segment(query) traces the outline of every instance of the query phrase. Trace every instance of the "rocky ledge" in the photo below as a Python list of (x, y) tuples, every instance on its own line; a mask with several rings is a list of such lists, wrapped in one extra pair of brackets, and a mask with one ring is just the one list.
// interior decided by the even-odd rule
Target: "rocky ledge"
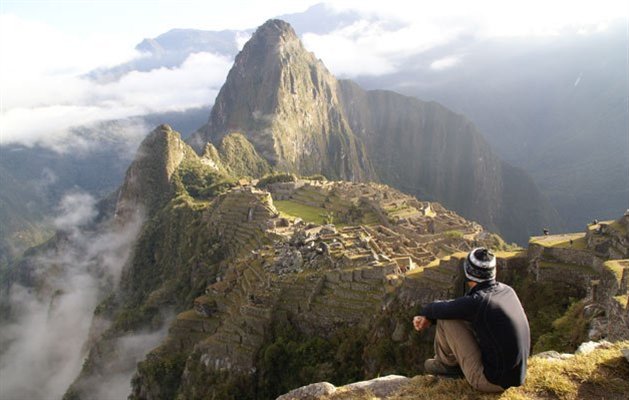
[(326, 382), (316, 383), (296, 389), (277, 398), (277, 400), (371, 400), (378, 399), (389, 400), (434, 399), (438, 400), (471, 399), (502, 399), (509, 400), (533, 398), (538, 399), (570, 399), (591, 398), (624, 399), (629, 390), (629, 359), (625, 357), (629, 350), (629, 340), (613, 343), (605, 341), (583, 343), (574, 354), (561, 354), (557, 352), (544, 352), (530, 358), (527, 380), (523, 386), (510, 389), (500, 394), (481, 394), (470, 387), (464, 379), (455, 379), (441, 378), (430, 375), (421, 375), (411, 378), (395, 375), (391, 375), (338, 387)]

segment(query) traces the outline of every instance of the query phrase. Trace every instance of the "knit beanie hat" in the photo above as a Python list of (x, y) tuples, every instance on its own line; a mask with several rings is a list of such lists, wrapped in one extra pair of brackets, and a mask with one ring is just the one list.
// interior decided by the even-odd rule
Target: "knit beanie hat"
[(480, 283), (486, 281), (495, 279), (496, 275), (496, 259), (493, 253), (491, 253), (488, 249), (481, 247), (472, 250), (468, 255), (464, 263), (464, 273), (469, 280)]

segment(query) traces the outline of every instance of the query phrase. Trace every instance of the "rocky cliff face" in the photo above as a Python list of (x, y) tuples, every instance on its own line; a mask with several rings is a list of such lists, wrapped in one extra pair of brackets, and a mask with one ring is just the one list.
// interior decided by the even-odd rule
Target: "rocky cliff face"
[(323, 173), (330, 177), (352, 180), (374, 179), (373, 170), (361, 144), (356, 139), (343, 115), (339, 104), (336, 80), (313, 54), (306, 51), (293, 29), (285, 21), (271, 20), (260, 27), (238, 55), (225, 83), (216, 100), (207, 126), (197, 133), (191, 141), (198, 150), (208, 141), (218, 144), (230, 132), (240, 132), (252, 143), (259, 154), (278, 170), (291, 171), (304, 175)]
[[(238, 56), (225, 84), (217, 98), (207, 125), (190, 140), (199, 151), (210, 141), (220, 148), (231, 132), (240, 132), (252, 144), (257, 154), (275, 169), (305, 175), (321, 173), (329, 177), (355, 181), (378, 180), (425, 199), (436, 200), (502, 234), (510, 240), (524, 243), (528, 237), (546, 227), (559, 226), (559, 217), (526, 174), (504, 163), (493, 154), (490, 147), (470, 121), (436, 103), (431, 103), (385, 91), (365, 91), (350, 81), (337, 81), (314, 55), (306, 51), (290, 26), (280, 20), (271, 20), (260, 27)], [(233, 171), (242, 171), (258, 177), (263, 169), (256, 167), (249, 172), (236, 165)]]
[(470, 120), (434, 102), (427, 102), (388, 91), (365, 91), (352, 81), (339, 81), (341, 103), (344, 108), (344, 113), (357, 137), (364, 143), (378, 176), (383, 182), (424, 199), (434, 199), (459, 212), (468, 218), (479, 221), (491, 230), (499, 232), (509, 239), (523, 243), (532, 235), (539, 233), (540, 228), (559, 225), (558, 214), (543, 197), (531, 179), (522, 171), (507, 164), (494, 155), (489, 145)]

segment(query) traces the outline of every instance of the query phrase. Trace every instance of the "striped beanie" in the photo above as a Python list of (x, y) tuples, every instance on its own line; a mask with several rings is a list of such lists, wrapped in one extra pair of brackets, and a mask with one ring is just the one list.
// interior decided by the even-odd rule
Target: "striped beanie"
[(472, 250), (468, 255), (464, 263), (464, 273), (469, 280), (480, 283), (486, 281), (495, 279), (496, 275), (496, 259), (493, 253), (491, 253), (488, 249), (481, 247)]

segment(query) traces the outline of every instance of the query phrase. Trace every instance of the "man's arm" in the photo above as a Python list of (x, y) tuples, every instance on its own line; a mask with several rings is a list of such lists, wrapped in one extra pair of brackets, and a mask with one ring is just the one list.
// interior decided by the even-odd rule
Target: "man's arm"
[(479, 300), (474, 296), (463, 296), (452, 300), (438, 301), (425, 305), (419, 314), (431, 320), (446, 319), (451, 319), (472, 320), (477, 311)]

